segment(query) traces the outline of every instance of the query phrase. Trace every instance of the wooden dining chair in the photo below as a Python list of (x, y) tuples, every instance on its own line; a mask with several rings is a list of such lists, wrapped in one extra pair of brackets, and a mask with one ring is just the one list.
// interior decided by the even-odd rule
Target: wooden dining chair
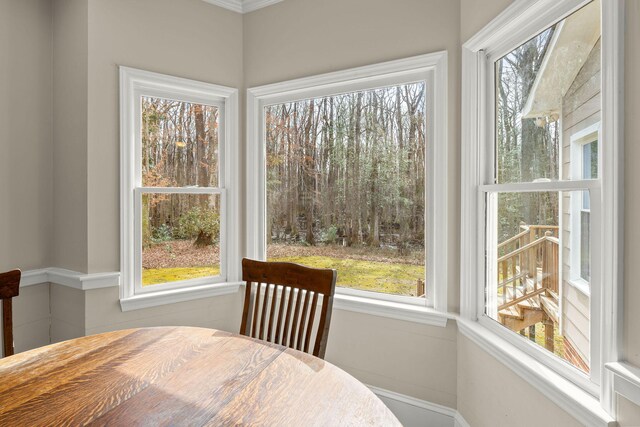
[(12, 298), (19, 296), (19, 287), (21, 276), (21, 270), (13, 270), (5, 273), (0, 273), (0, 300), (2, 300), (2, 311), (3, 351), (4, 357), (10, 356), (14, 354), (13, 335), (12, 308)]
[[(331, 318), (334, 293), (337, 274), (335, 270), (311, 268), (297, 264), (284, 262), (264, 262), (244, 258), (242, 262), (243, 279), (246, 283), (244, 306), (240, 333), (244, 335), (303, 351), (308, 353), (312, 339), (315, 336), (311, 354), (324, 359)], [(315, 333), (316, 310), (321, 297), (322, 304)]]

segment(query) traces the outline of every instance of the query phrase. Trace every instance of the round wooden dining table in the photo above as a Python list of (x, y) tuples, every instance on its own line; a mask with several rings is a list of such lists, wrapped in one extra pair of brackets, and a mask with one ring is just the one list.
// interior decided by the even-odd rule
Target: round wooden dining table
[(0, 426), (108, 425), (123, 426), (147, 425), (151, 426), (172, 425), (204, 426), (251, 425), (287, 426), (401, 425), (392, 413), (367, 387), (334, 365), (306, 353), (239, 335), (211, 329), (187, 327), (161, 327), (124, 330), (74, 339), (25, 352), (0, 360)]

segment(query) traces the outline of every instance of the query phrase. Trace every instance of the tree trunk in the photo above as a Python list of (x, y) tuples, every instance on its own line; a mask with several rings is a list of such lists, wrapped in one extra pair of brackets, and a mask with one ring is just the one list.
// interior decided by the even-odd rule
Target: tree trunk
[(203, 231), (200, 231), (193, 245), (196, 247), (201, 248), (212, 245), (213, 243), (213, 236), (210, 234)]

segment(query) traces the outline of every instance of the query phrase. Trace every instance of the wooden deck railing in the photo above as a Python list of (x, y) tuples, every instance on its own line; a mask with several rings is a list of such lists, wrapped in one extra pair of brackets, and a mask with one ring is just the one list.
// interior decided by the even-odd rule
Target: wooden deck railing
[(521, 232), (499, 244), (498, 249), (497, 271), (498, 275), (498, 292), (501, 302), (499, 310), (514, 305), (535, 295), (549, 291), (554, 295), (558, 294), (559, 243), (557, 226), (531, 225), (520, 224)]

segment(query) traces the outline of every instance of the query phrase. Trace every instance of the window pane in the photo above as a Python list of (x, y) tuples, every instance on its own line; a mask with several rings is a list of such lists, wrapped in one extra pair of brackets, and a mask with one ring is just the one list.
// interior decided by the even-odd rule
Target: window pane
[(180, 281), (220, 275), (220, 195), (164, 194), (142, 194), (142, 286)]
[(269, 259), (295, 262), (315, 267), (338, 269), (337, 286), (408, 296), (425, 296), (425, 146), (426, 142), (425, 83), (414, 83), (396, 86), (268, 106), (264, 109), (266, 128), (267, 164), (267, 254)]
[(597, 173), (598, 163), (598, 141), (594, 141), (583, 145), (583, 170), (582, 174), (584, 179), (593, 179), (598, 177), (598, 171)]
[(579, 162), (583, 159), (571, 159), (571, 140), (570, 136), (600, 121), (600, 11), (598, 2), (592, 2), (502, 57), (495, 63), (496, 85), (495, 95), (496, 103), (496, 183), (529, 182), (545, 180), (571, 179), (571, 161)]
[(580, 277), (589, 283), (590, 280), (590, 211), (582, 211), (580, 214)]
[[(571, 251), (581, 251), (580, 239), (574, 240), (571, 232), (580, 233), (580, 227), (572, 228), (573, 217), (581, 224), (580, 210), (573, 212), (571, 196), (577, 197), (581, 195), (580, 191), (568, 192), (504, 193), (490, 196), (489, 206), (496, 220), (488, 225), (489, 255), (489, 279), (486, 291), (486, 314), (514, 332), (555, 354), (579, 369), (588, 372), (589, 368), (590, 304), (588, 296), (576, 289), (571, 277), (579, 277), (581, 264), (576, 265), (577, 271), (572, 272)], [(588, 255), (584, 262), (589, 263)]]
[(158, 98), (141, 97), (142, 109), (141, 133), (142, 143), (142, 185), (148, 187), (184, 187), (188, 186), (213, 187), (218, 186), (219, 142), (219, 108), (212, 106)]

